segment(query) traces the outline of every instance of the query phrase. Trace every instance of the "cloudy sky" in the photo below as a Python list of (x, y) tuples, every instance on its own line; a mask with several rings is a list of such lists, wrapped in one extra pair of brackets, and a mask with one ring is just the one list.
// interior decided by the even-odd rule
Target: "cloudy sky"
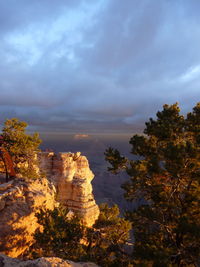
[(178, 101), (183, 112), (190, 111), (195, 104), (200, 100), (200, 0), (194, 0), (66, 0), (0, 0), (0, 7), (0, 118), (0, 125), (7, 118), (17, 117), (28, 122), (31, 129), (41, 132), (86, 133), (127, 133), (141, 130), (149, 117), (154, 115), (165, 103), (172, 104)]

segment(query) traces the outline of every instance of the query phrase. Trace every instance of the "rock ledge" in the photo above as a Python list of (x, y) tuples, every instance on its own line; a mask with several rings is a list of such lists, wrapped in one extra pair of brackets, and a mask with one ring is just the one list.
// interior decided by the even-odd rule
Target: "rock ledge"
[(71, 261), (65, 260), (55, 257), (45, 257), (39, 258), (35, 260), (22, 261), (14, 258), (8, 257), (2, 254), (0, 254), (0, 267), (98, 267), (96, 264), (88, 262), (89, 263), (76, 263)]

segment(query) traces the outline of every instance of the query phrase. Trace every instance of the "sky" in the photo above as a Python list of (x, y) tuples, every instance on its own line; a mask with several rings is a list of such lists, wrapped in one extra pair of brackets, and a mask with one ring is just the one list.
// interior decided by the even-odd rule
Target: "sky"
[(200, 99), (200, 0), (65, 0), (1, 0), (0, 6), (0, 126), (8, 118), (16, 117), (25, 121), (30, 125), (29, 129), (43, 133), (114, 133), (123, 134), (141, 131), (144, 127), (144, 122), (161, 110), (163, 104), (171, 104), (178, 102), (183, 113), (189, 113)]

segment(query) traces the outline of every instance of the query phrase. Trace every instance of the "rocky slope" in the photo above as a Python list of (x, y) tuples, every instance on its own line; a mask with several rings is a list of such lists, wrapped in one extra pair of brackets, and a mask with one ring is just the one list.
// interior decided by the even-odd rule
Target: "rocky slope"
[(98, 267), (96, 264), (92, 263), (76, 263), (71, 261), (65, 260), (59, 259), (61, 258), (53, 257), (45, 258), (43, 257), (35, 260), (21, 261), (20, 260), (8, 257), (2, 254), (0, 254), (0, 267)]
[(53, 209), (55, 205), (55, 196), (56, 190), (52, 183), (45, 179), (38, 179), (30, 182), (18, 178), (7, 183), (0, 184), (0, 252), (1, 252), (13, 257), (16, 257), (24, 252), (29, 246), (33, 241), (33, 234), (39, 226), (36, 219), (35, 214), (41, 208)]

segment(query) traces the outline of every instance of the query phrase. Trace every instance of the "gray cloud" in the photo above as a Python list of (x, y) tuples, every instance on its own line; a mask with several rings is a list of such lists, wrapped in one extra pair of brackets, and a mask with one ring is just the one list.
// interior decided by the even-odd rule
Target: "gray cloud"
[(199, 32), (200, 18), (198, 13), (199, 7), (199, 1), (187, 1), (157, 0), (153, 1), (147, 0), (142, 1), (136, 0), (67, 1), (53, 1), (47, 0), (39, 1), (19, 1), (10, 0), (0, 3), (0, 99), (1, 124), (5, 118), (16, 116), (27, 121), (31, 125), (31, 129), (42, 131), (97, 132), (128, 132), (141, 130), (146, 120), (160, 109), (164, 103), (169, 103), (179, 102), (183, 112), (190, 111), (199, 100), (200, 92), (199, 88), (200, 80), (200, 57), (199, 50), (200, 36)]

